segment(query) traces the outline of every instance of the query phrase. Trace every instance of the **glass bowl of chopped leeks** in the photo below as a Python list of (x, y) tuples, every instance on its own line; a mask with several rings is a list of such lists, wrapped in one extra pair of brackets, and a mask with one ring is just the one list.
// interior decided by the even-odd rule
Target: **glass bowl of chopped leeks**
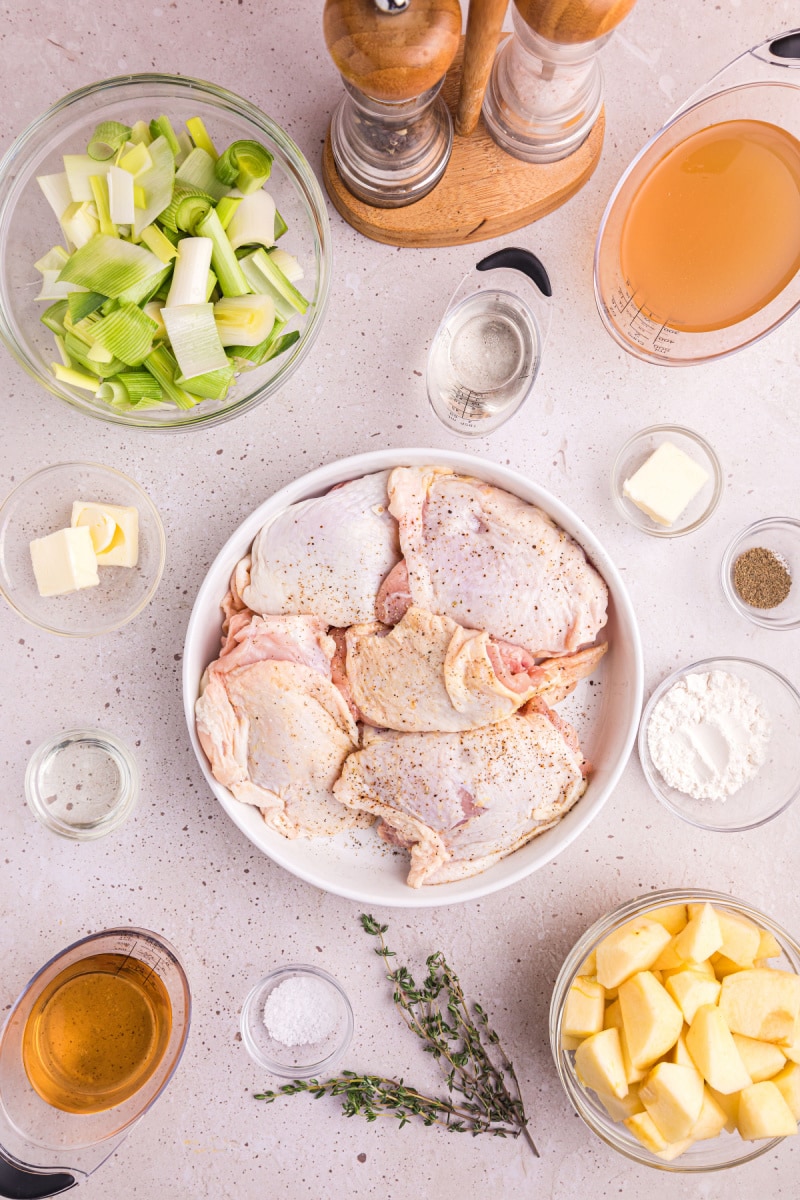
[(339, 982), (325, 970), (311, 965), (285, 965), (270, 972), (251, 989), (243, 1005), (240, 1024), (242, 1039), (253, 1061), (272, 1074), (289, 1079), (321, 1078), (331, 1072), (349, 1047), (355, 1025), (350, 1001)]
[(71, 93), (47, 111), (16, 139), (0, 163), (0, 337), (24, 368), (55, 396), (88, 415), (117, 424), (158, 429), (209, 426), (245, 412), (277, 392), (303, 362), (320, 331), (330, 288), (330, 229), (321, 189), (303, 154), (280, 127), (251, 103), (209, 82), (149, 73), (112, 78)]

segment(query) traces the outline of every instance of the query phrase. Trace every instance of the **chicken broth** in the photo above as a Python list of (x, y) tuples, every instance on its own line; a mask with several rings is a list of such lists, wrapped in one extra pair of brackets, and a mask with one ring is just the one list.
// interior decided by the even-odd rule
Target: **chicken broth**
[(633, 198), (623, 226), (620, 251), (621, 265), (636, 303), (654, 319), (684, 332), (704, 332), (726, 328), (753, 315), (776, 297), (800, 269), (800, 143), (784, 129), (760, 120), (732, 120), (710, 126), (692, 135), (668, 152), (648, 175)]
[(130, 1098), (152, 1075), (163, 1057), (171, 1031), (172, 1013), (169, 997), (162, 981), (151, 967), (127, 955), (109, 953), (93, 955), (67, 967), (43, 990), (32, 1010), (23, 1033), (23, 1063), (30, 1083), (45, 1102), (64, 1111), (74, 1113), (97, 1113), (115, 1106)]

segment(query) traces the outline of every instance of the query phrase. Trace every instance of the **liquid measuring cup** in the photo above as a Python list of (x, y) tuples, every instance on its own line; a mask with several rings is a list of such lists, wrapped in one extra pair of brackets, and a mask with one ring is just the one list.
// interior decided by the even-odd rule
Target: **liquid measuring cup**
[[(0, 1036), (0, 1197), (22, 1198), (48, 1197), (68, 1190), (93, 1173), (107, 1159), (166, 1087), (180, 1061), (189, 1031), (191, 1003), (188, 981), (175, 950), (161, 937), (144, 929), (119, 927), (86, 937), (63, 950), (36, 973), (12, 1008)], [(120, 1032), (98, 1018), (110, 1011), (126, 1026), (126, 1038), (132, 1043), (132, 1014), (136, 1014), (136, 1063), (119, 1065)], [(86, 996), (106, 1001), (104, 1008), (85, 1009)], [(103, 1045), (114, 1046), (114, 1054), (103, 1057)]]
[(787, 319), (800, 304), (800, 29), (768, 40), (743, 53), (690, 98), (634, 158), (614, 190), (601, 221), (594, 257), (594, 294), (605, 328), (624, 349), (647, 362), (684, 366), (716, 359), (755, 343)]
[(465, 277), (454, 294), (433, 339), (427, 362), (426, 382), (429, 400), (438, 418), (450, 429), (465, 436), (481, 436), (491, 433), (517, 411), (530, 394), (537, 375), (550, 322), (552, 289), (548, 275), (540, 260), (528, 250), (510, 246), (481, 259)]

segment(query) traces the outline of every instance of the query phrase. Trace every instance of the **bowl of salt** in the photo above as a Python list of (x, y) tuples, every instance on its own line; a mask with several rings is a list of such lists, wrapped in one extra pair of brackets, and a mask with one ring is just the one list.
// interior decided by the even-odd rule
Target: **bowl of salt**
[(314, 1078), (332, 1071), (350, 1044), (354, 1027), (352, 1007), (341, 985), (331, 974), (315, 966), (298, 964), (282, 966), (270, 972), (252, 988), (243, 1005), (241, 1016), (241, 1035), (247, 1051), (256, 1063), (274, 1075), (292, 1079)]

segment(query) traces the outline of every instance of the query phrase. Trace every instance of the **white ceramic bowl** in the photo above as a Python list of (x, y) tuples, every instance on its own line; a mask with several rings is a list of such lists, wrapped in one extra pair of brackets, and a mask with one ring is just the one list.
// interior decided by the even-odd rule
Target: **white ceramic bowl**
[[(597, 815), (620, 778), (634, 742), (642, 702), (643, 672), (641, 643), (631, 603), (615, 565), (591, 531), (559, 500), (518, 472), (472, 455), (432, 449), (392, 449), (366, 453), (328, 464), (286, 486), (263, 503), (234, 532), (213, 563), (199, 591), (188, 625), (183, 658), (183, 698), (190, 739), (208, 784), (232, 820), (258, 848), (295, 875), (327, 891), (367, 904), (401, 907), (431, 907), (472, 900), (514, 884), (553, 859), (575, 839)], [(581, 738), (581, 745), (594, 767), (585, 795), (557, 825), (478, 876), (414, 890), (405, 883), (409, 857), (402, 851), (393, 856), (370, 829), (353, 832), (330, 839), (288, 840), (266, 827), (257, 808), (239, 802), (213, 778), (196, 734), (194, 712), (202, 672), (218, 654), (222, 615), (219, 605), (228, 588), (231, 572), (265, 522), (292, 503), (325, 493), (334, 485), (366, 474), (400, 465), (421, 466), (434, 463), (483, 479), (543, 508), (583, 548), (610, 588), (609, 621), (603, 633), (611, 645), (590, 686), (585, 681), (558, 711), (568, 719), (573, 716)]]

